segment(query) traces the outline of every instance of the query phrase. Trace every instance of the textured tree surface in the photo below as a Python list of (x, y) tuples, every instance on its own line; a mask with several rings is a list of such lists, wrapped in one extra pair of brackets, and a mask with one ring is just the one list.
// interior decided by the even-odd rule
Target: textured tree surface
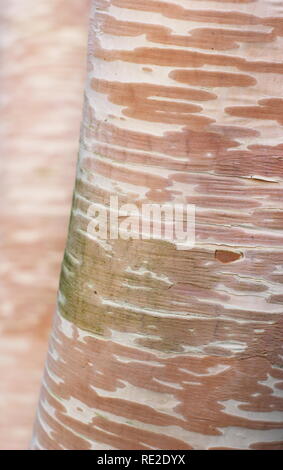
[(87, 37), (88, 0), (68, 0), (68, 9), (65, 0), (0, 0), (0, 7), (0, 151), (1, 155), (0, 172), (0, 232), (0, 400), (0, 449), (26, 449), (30, 439), (47, 341), (47, 333), (50, 328), (50, 318), (53, 313), (60, 266), (68, 218), (78, 144), (77, 139), (81, 115), (83, 83)]
[[(62, 271), (57, 315), (54, 323), (32, 448), (40, 449), (283, 449), (283, 352), (282, 348), (283, 258), (282, 209), (283, 125), (283, 2), (264, 0), (170, 0), (94, 0), (92, 9), (89, 45), (88, 75), (78, 170), (69, 235)], [(187, 251), (177, 250), (173, 242), (158, 240), (101, 240), (87, 230), (91, 220), (89, 209), (93, 203), (108, 206), (110, 195), (118, 195), (122, 203), (168, 202), (185, 201), (196, 206), (196, 247)]]

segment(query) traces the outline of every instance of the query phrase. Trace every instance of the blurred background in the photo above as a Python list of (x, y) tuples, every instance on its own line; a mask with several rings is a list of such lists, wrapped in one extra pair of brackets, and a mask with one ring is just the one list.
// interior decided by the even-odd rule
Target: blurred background
[(55, 307), (60, 268), (65, 242), (75, 174), (83, 96), (83, 89), (86, 66), (87, 32), (90, 0), (0, 0), (0, 217), (0, 449), (27, 449), (30, 440), (51, 322)]

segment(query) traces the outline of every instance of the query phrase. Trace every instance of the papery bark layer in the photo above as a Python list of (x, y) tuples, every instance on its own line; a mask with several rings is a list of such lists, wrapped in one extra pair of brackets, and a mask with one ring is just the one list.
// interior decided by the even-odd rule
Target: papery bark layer
[[(283, 449), (282, 292), (283, 268), (282, 229), (283, 91), (283, 1), (214, 1), (100, 0), (93, 2), (89, 46), (88, 76), (77, 178), (69, 235), (62, 271), (57, 314), (54, 325), (33, 442), (34, 449)], [(92, 203), (108, 207), (111, 194), (119, 196), (121, 203), (173, 203), (181, 201), (196, 205), (196, 246), (189, 251), (178, 250), (173, 242), (161, 240), (101, 240), (88, 230)]]

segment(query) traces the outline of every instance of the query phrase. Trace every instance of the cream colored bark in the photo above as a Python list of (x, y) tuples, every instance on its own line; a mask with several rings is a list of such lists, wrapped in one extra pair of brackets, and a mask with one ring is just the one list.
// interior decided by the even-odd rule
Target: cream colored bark
[[(68, 240), (62, 271), (59, 297), (32, 446), (37, 449), (283, 449), (282, 292), (283, 266), (282, 232), (283, 66), (283, 1), (219, 1), (95, 0), (93, 4), (90, 30), (88, 76), (77, 178)], [(121, 203), (166, 203), (184, 202), (196, 205), (196, 246), (191, 250), (177, 250), (175, 242), (160, 240), (102, 240), (89, 231), (93, 204), (108, 207), (110, 196), (118, 196)]]

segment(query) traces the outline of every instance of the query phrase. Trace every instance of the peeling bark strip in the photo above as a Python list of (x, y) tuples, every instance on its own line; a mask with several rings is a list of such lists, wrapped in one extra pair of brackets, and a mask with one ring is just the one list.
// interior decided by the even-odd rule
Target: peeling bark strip
[[(93, 6), (90, 29), (88, 75), (79, 164), (69, 236), (62, 270), (58, 307), (51, 340), (32, 448), (40, 449), (283, 449), (283, 352), (282, 348), (283, 270), (282, 196), (283, 144), (282, 110), (283, 74), (283, 1), (170, 0), (95, 0)], [(185, 202), (196, 205), (196, 246), (190, 251), (178, 251), (172, 242), (153, 240), (108, 240), (104, 243), (87, 232), (89, 208), (94, 203), (108, 206), (111, 195), (117, 195), (122, 203), (144, 203)]]

